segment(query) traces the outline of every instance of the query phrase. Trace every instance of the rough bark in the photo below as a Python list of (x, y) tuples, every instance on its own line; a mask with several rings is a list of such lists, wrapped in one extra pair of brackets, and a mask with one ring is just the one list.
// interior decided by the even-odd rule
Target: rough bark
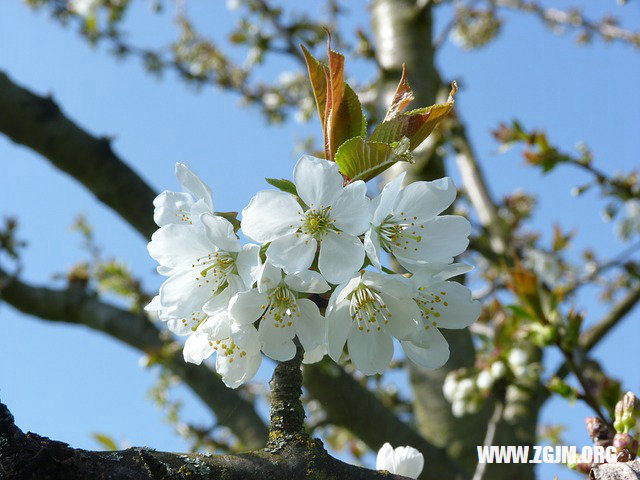
[(116, 212), (146, 238), (150, 237), (156, 227), (151, 210), (156, 193), (125, 163), (113, 152), (110, 139), (105, 137), (99, 138), (87, 133), (66, 116), (50, 96), (39, 96), (16, 84), (4, 73), (0, 70), (0, 131), (16, 143), (27, 147), (39, 153), (50, 161), (54, 166), (70, 175), (80, 182), (102, 202)]
[(287, 478), (292, 479), (327, 480), (408, 480), (402, 476), (369, 470), (344, 463), (328, 455), (319, 440), (297, 439), (286, 443), (276, 452), (263, 450), (237, 455), (204, 455), (161, 452), (146, 448), (130, 448), (122, 451), (102, 452), (75, 449), (66, 444), (31, 433), (24, 433), (15, 425), (13, 417), (6, 406), (0, 402), (0, 477), (4, 480), (270, 480)]
[(600, 465), (592, 469), (589, 476), (589, 480), (640, 480), (640, 459), (633, 460), (635, 461), (617, 463), (605, 464)]
[(304, 424), (305, 412), (301, 401), (302, 389), (302, 375), (301, 366), (303, 355), (303, 348), (297, 343), (295, 358), (285, 362), (279, 362), (276, 366), (270, 383), (271, 391), (270, 427), (268, 449), (276, 451), (284, 444), (301, 435), (306, 438), (304, 434)]
[[(72, 287), (65, 290), (58, 290), (31, 286), (9, 276), (0, 269), (0, 300), (4, 300), (20, 311), (46, 320), (84, 325), (107, 334), (147, 354), (159, 354), (166, 342), (161, 337), (161, 332), (145, 315), (132, 313), (109, 304), (102, 302), (79, 287)], [(252, 449), (263, 447), (267, 440), (268, 430), (251, 403), (239, 396), (237, 392), (226, 387), (216, 373), (204, 365), (198, 366), (186, 363), (183, 359), (181, 352), (158, 356), (160, 362), (180, 377), (211, 410), (216, 416), (218, 423), (229, 427), (247, 448)]]

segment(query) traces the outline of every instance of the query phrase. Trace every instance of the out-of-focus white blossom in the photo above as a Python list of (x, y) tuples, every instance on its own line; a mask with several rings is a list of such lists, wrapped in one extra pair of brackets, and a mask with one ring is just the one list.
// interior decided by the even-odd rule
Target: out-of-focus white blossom
[(624, 217), (621, 222), (617, 226), (617, 233), (622, 240), (627, 241), (635, 235), (640, 234), (640, 200), (636, 199), (632, 199), (625, 202), (624, 207)]
[(389, 471), (391, 473), (405, 476), (410, 478), (417, 479), (424, 467), (424, 456), (416, 449), (409, 446), (404, 446), (393, 448), (389, 443), (385, 443), (378, 452), (376, 460), (376, 469)]
[(524, 253), (524, 257), (523, 262), (524, 266), (534, 271), (539, 278), (548, 285), (554, 288), (562, 278), (562, 270), (557, 257), (549, 253), (534, 249), (527, 249)]

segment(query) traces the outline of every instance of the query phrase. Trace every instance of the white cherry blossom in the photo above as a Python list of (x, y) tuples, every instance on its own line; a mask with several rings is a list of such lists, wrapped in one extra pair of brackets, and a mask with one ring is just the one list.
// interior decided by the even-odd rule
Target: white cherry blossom
[(174, 224), (165, 225), (155, 232), (148, 247), (151, 256), (158, 261), (165, 274), (169, 277), (160, 288), (159, 296), (152, 301), (146, 310), (156, 310), (161, 320), (166, 321), (170, 330), (179, 335), (187, 335), (196, 330), (210, 315), (206, 311), (219, 312), (233, 294), (250, 288), (253, 284), (260, 266), (259, 253), (259, 246), (251, 244), (242, 246), (231, 225), (226, 219), (208, 214), (201, 214), (197, 223), (192, 225)]
[(386, 470), (393, 474), (402, 475), (410, 478), (417, 479), (424, 467), (424, 457), (418, 450), (410, 446), (402, 446), (394, 449), (389, 443), (385, 443), (378, 452), (376, 460), (376, 470)]
[(175, 170), (175, 174), (180, 184), (188, 193), (182, 192), (164, 191), (157, 196), (154, 200), (154, 220), (159, 227), (170, 224), (191, 224), (198, 220), (201, 213), (214, 213), (214, 204), (210, 188), (192, 171), (184, 164), (180, 163), (176, 163)]
[(371, 375), (384, 372), (388, 367), (393, 355), (393, 337), (403, 340), (414, 336), (418, 326), (417, 320), (421, 315), (416, 303), (411, 300), (413, 288), (405, 278), (399, 275), (386, 275), (366, 270), (362, 275), (356, 275), (347, 282), (338, 286), (332, 294), (327, 307), (327, 350), (332, 359), (338, 361), (346, 341), (351, 359), (358, 370), (367, 375)]
[(471, 228), (470, 223), (463, 217), (455, 215), (440, 215), (455, 199), (456, 189), (451, 178), (444, 178), (430, 182), (422, 181), (415, 182), (403, 188), (402, 185), (406, 172), (402, 173), (384, 187), (380, 195), (371, 202), (372, 215), (370, 229), (365, 233), (364, 244), (368, 257), (373, 265), (381, 270), (381, 250), (392, 253), (401, 265), (412, 272), (419, 266), (430, 262), (451, 263), (454, 257), (466, 249)]
[(69, 0), (67, 4), (68, 8), (73, 12), (81, 16), (86, 18), (95, 15), (96, 11), (98, 7), (102, 3), (101, 0)]
[(188, 337), (184, 347), (183, 354), (185, 361), (198, 364), (216, 352), (216, 370), (222, 377), (223, 382), (230, 388), (236, 388), (252, 378), (256, 374), (261, 362), (260, 344), (258, 338), (258, 333), (253, 325), (239, 325), (222, 321), (209, 323), (209, 320)]
[(402, 339), (401, 343), (407, 357), (415, 363), (426, 368), (436, 369), (445, 364), (449, 357), (449, 345), (439, 329), (462, 329), (476, 321), (480, 314), (481, 306), (477, 300), (473, 300), (469, 289), (459, 283), (446, 280), (452, 277), (469, 271), (472, 267), (462, 264), (453, 264), (449, 265), (435, 265), (430, 269), (422, 267), (419, 272), (410, 278), (414, 288), (412, 297), (419, 310), (419, 327), (410, 339)]
[(325, 321), (315, 303), (308, 299), (298, 298), (295, 292), (322, 293), (329, 290), (329, 286), (318, 272), (306, 271), (295, 274), (284, 274), (281, 268), (266, 262), (262, 267), (257, 280), (257, 288), (237, 293), (229, 302), (229, 315), (234, 322), (243, 325), (250, 325), (259, 320), (259, 338), (262, 351), (268, 356), (276, 360), (285, 361), (294, 357), (296, 348), (293, 337), (297, 336), (305, 352), (316, 352), (305, 357), (307, 362), (320, 360), (316, 357), (322, 352), (319, 348), (324, 342)]
[(242, 213), (242, 232), (257, 242), (270, 243), (266, 253), (268, 260), (276, 266), (281, 267), (289, 274), (308, 270), (312, 264), (319, 246), (318, 269), (328, 282), (336, 284), (346, 281), (362, 266), (365, 254), (363, 245), (358, 237), (367, 230), (369, 223), (369, 200), (366, 196), (366, 185), (360, 180), (345, 186), (336, 163), (304, 155), (297, 163), (294, 169), (294, 180), (299, 198), (306, 205), (302, 207), (294, 195), (282, 191), (266, 190), (257, 193)]

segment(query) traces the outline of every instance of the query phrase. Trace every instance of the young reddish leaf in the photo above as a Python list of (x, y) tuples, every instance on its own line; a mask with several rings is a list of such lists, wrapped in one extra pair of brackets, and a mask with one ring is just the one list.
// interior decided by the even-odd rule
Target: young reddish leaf
[(414, 96), (407, 79), (406, 66), (404, 63), (402, 69), (402, 76), (395, 93), (390, 106), (383, 121), (388, 121), (394, 118), (399, 114), (403, 112), (407, 105), (414, 100)]
[(454, 105), (454, 96), (457, 90), (457, 84), (453, 81), (451, 93), (446, 103), (418, 109), (405, 113), (398, 114), (390, 120), (383, 122), (376, 127), (373, 132), (370, 139), (377, 142), (390, 143), (398, 141), (403, 137), (409, 138), (410, 144), (410, 150), (417, 148), (431, 133), (435, 128), (446, 116), (452, 109)]
[(307, 66), (323, 130), (325, 158), (329, 160), (334, 160), (337, 149), (347, 140), (356, 136), (366, 136), (366, 122), (359, 99), (355, 93), (344, 81), (344, 56), (331, 49), (331, 33), (327, 31), (328, 38), (327, 49), (329, 65), (328, 67), (319, 62), (305, 47), (301, 46)]
[(349, 85), (345, 83), (344, 90), (341, 103), (336, 109), (332, 109), (331, 117), (333, 121), (330, 132), (330, 146), (334, 154), (341, 145), (348, 140), (354, 137), (361, 136), (366, 136), (366, 125), (361, 105), (356, 93), (352, 89)]
[(308, 70), (313, 92), (321, 122), (324, 128), (325, 119), (324, 119), (326, 107), (327, 93), (326, 67), (320, 62), (302, 45), (300, 45), (304, 55)]
[(329, 74), (327, 83), (329, 86), (327, 93), (327, 106), (325, 114), (325, 147), (328, 160), (333, 160), (336, 150), (340, 146), (335, 144), (336, 131), (340, 128), (338, 121), (339, 117), (338, 113), (341, 107), (345, 88), (344, 77), (344, 56), (336, 52), (331, 49), (331, 37), (329, 32), (327, 31), (328, 36), (327, 45), (329, 64)]

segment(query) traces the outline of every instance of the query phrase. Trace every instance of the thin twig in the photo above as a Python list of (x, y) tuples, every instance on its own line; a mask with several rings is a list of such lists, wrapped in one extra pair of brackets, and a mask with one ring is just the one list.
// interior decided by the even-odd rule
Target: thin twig
[[(501, 420), (504, 409), (504, 400), (501, 398), (497, 398), (493, 413), (487, 425), (487, 429), (483, 443), (483, 447), (490, 447), (494, 441), (498, 423)], [(483, 480), (487, 464), (486, 462), (478, 462), (472, 480)]]

